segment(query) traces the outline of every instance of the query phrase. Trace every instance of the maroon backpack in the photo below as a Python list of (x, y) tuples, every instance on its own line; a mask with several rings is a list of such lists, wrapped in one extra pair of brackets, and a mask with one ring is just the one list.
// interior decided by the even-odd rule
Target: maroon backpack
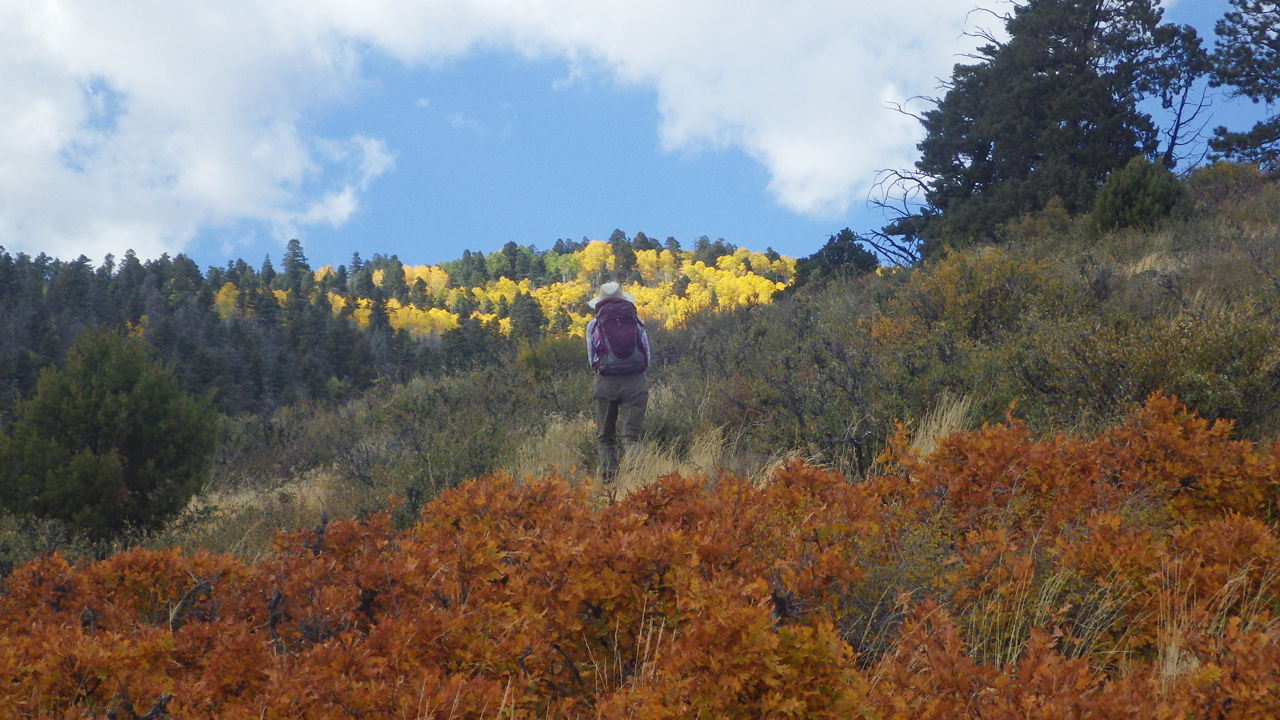
[(609, 298), (599, 302), (595, 308), (596, 318), (592, 341), (596, 353), (598, 372), (603, 375), (622, 375), (643, 372), (648, 366), (641, 340), (641, 331), (643, 324), (638, 317), (633, 303), (617, 298)]

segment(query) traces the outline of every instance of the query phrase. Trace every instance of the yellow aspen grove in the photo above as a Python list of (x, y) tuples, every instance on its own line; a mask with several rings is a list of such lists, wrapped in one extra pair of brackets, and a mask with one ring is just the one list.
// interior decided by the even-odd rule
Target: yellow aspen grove
[[(604, 241), (592, 241), (580, 250), (563, 254), (549, 251), (542, 258), (550, 277), (558, 275), (563, 279), (541, 287), (531, 278), (517, 280), (504, 274), (474, 287), (449, 287), (449, 273), (439, 265), (403, 266), (405, 283), (411, 288), (421, 279), (428, 297), (441, 299), (443, 307), (421, 307), (391, 299), (386, 302), (388, 321), (394, 329), (404, 329), (417, 339), (433, 339), (459, 326), (463, 317), (451, 310), (465, 302), (473, 311), (470, 316), (491, 324), (505, 334), (511, 331), (512, 319), (496, 317), (500, 304), (513, 304), (520, 293), (532, 297), (548, 322), (557, 317), (558, 329), (572, 336), (582, 336), (591, 315), (585, 304), (615, 268), (613, 247)], [(626, 285), (625, 290), (635, 296), (638, 314), (653, 327), (682, 327), (692, 315), (713, 309), (725, 309), (771, 302), (773, 295), (789, 286), (795, 274), (796, 259), (784, 257), (772, 261), (764, 254), (740, 248), (709, 263), (695, 260), (694, 252), (651, 249), (635, 251), (635, 266), (641, 281)], [(327, 291), (325, 297), (334, 316), (349, 310), (358, 327), (367, 328), (372, 310), (371, 300), (347, 292)], [(225, 320), (244, 312), (239, 306), (239, 289), (231, 282), (225, 282), (213, 300), (220, 317)], [(325, 265), (312, 273), (317, 283), (336, 274), (331, 265)], [(270, 290), (275, 300), (282, 306), (289, 302), (290, 290)], [(384, 269), (374, 270), (370, 279), (381, 287), (386, 281)], [(676, 290), (676, 280), (687, 279), (679, 295)]]
[(476, 311), (471, 316), (485, 325), (490, 325), (496, 323), (499, 330), (503, 335), (510, 334), (512, 323), (510, 318), (499, 318), (496, 313), (483, 313)]
[(420, 309), (411, 304), (402, 305), (393, 298), (386, 302), (389, 323), (393, 329), (404, 329), (417, 339), (425, 339), (439, 337), (442, 333), (460, 326), (457, 316), (446, 310), (435, 308)]
[(671, 327), (670, 321), (673, 317), (681, 314), (681, 306), (685, 303), (685, 299), (674, 295), (669, 284), (657, 287), (647, 287), (637, 284), (628, 287), (624, 290), (636, 297), (637, 313), (646, 324)]
[(615, 262), (612, 248), (606, 241), (592, 241), (579, 253), (580, 261), (578, 280), (598, 285), (605, 270), (613, 271)]
[(719, 256), (716, 260), (715, 267), (721, 271), (730, 272), (736, 275), (741, 275), (748, 271), (744, 262), (749, 252), (744, 249), (740, 249), (732, 255)]
[(235, 285), (230, 282), (226, 282), (219, 290), (215, 297), (214, 303), (220, 316), (224, 321), (234, 316), (239, 314), (237, 303), (239, 292)]
[(447, 288), (449, 277), (446, 271), (437, 266), (404, 266), (405, 282), (407, 286), (411, 288), (417, 280), (421, 279), (425, 283), (427, 294), (434, 295)]
[(663, 249), (658, 255), (658, 267), (657, 282), (674, 282), (679, 275), (680, 261), (670, 250)]
[(487, 297), (494, 303), (498, 302), (499, 297), (504, 298), (508, 303), (512, 302), (519, 292), (531, 292), (531, 282), (526, 279), (518, 283), (504, 276), (494, 281), (487, 283), (485, 289)]
[(585, 337), (585, 328), (590, 318), (586, 315), (573, 312), (569, 312), (570, 324), (568, 334), (573, 337)]
[(768, 257), (762, 253), (753, 252), (749, 252), (746, 259), (750, 264), (750, 268), (752, 272), (761, 272), (767, 270), (771, 267), (771, 263)]
[(592, 288), (586, 283), (575, 282), (571, 283), (554, 283), (548, 286), (535, 289), (531, 294), (539, 304), (542, 311), (549, 318), (558, 311), (562, 309), (569, 311), (582, 307), (592, 295)]
[(772, 263), (771, 270), (776, 274), (784, 278), (785, 283), (790, 284), (794, 279), (796, 272), (796, 259), (788, 257), (781, 257)]
[(656, 283), (659, 266), (659, 255), (657, 250), (641, 250), (635, 251), (636, 261), (636, 269), (645, 284), (652, 285)]

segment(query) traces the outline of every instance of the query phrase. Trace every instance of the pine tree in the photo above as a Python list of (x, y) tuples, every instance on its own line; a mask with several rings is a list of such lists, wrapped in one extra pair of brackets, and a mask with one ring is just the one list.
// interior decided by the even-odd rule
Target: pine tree
[(314, 282), (314, 277), (299, 240), (291, 239), (288, 243), (282, 263), (282, 269), (284, 289), (292, 290), (295, 295), (303, 295), (308, 294)]
[[(1254, 103), (1265, 102), (1269, 106), (1280, 98), (1280, 0), (1230, 0), (1233, 9), (1217, 22), (1214, 30), (1219, 37), (1215, 50), (1211, 84), (1215, 86), (1231, 86), (1230, 96), (1250, 98)], [(1280, 169), (1280, 114), (1273, 113), (1247, 132), (1233, 132), (1224, 127), (1218, 127), (1210, 144), (1213, 149), (1232, 159), (1257, 163), (1269, 170)]]
[(831, 236), (819, 251), (797, 263), (796, 287), (801, 286), (813, 281), (841, 276), (860, 275), (874, 270), (879, 264), (875, 255), (860, 245), (861, 238), (846, 227), (840, 233)]
[(924, 191), (925, 207), (885, 227), (885, 234), (924, 240), (924, 255), (932, 255), (944, 244), (958, 245), (998, 239), (1000, 226), (1018, 216), (1041, 209), (1055, 196), (1072, 215), (1087, 212), (1104, 177), (1139, 154), (1154, 155), (1159, 145), (1152, 118), (1137, 107), (1141, 97), (1165, 93), (1172, 83), (1185, 81), (1168, 67), (1178, 59), (1167, 48), (1194, 30), (1159, 24), (1162, 12), (1153, 0), (1032, 0), (1016, 7), (1005, 23), (1009, 41), (992, 41), (978, 51), (979, 63), (956, 65), (945, 96), (921, 118), (927, 137), (918, 145), (922, 155), (908, 181)]
[(98, 539), (107, 539), (126, 528), (155, 528), (182, 509), (203, 481), (215, 445), (214, 414), (208, 399), (197, 400), (181, 392), (172, 371), (150, 359), (144, 342), (115, 332), (91, 331), (78, 337), (68, 354), (65, 369), (43, 371), (33, 397), (17, 405), (11, 430), (0, 442), (0, 500), (12, 511), (62, 520)]

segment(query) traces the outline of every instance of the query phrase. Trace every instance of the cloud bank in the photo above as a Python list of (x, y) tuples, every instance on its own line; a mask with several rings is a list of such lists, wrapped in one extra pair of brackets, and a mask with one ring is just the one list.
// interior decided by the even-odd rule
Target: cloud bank
[(782, 206), (811, 216), (835, 216), (863, 198), (877, 170), (911, 163), (918, 130), (913, 120), (886, 109), (886, 104), (933, 91), (971, 41), (962, 36), (971, 0), (787, 0), (307, 0), (188, 2), (177, 0), (0, 0), (0, 246), (70, 257), (83, 253), (95, 258), (130, 246), (146, 257), (179, 250), (202, 229), (260, 222), (279, 238), (314, 224), (341, 225), (356, 211), (372, 180), (394, 168), (395, 150), (374, 137), (325, 138), (310, 132), (308, 119), (358, 95), (363, 79), (362, 57), (376, 51), (422, 68), (473, 52), (513, 50), (531, 58), (564, 58), (576, 74), (599, 74), (655, 90), (661, 116), (660, 136), (666, 151), (741, 148), (770, 171), (770, 191)]

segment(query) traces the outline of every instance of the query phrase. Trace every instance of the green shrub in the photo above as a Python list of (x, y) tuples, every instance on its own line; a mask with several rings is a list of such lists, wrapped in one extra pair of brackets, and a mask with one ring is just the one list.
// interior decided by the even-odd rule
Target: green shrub
[(196, 400), (181, 391), (171, 370), (148, 357), (145, 342), (114, 332), (89, 331), (78, 337), (69, 350), (65, 368), (41, 372), (35, 395), (17, 405), (9, 433), (0, 440), (0, 498), (6, 508), (17, 513), (61, 520), (96, 540), (107, 540), (128, 528), (153, 529), (180, 511), (203, 483), (215, 445), (214, 412), (208, 398)]
[(1020, 339), (1008, 358), (1014, 395), (1024, 398), (1018, 409), (1033, 421), (1080, 423), (1086, 427), (1101, 427), (1153, 392), (1162, 391), (1178, 397), (1206, 417), (1236, 420), (1244, 436), (1264, 436), (1275, 428), (1271, 412), (1280, 402), (1275, 380), (1280, 370), (1274, 351), (1274, 327), (1239, 309), (1211, 312), (1186, 311), (1171, 316), (1144, 318), (1115, 311), (1062, 323), (1046, 323)]
[(1255, 164), (1219, 161), (1206, 166), (1194, 169), (1187, 178), (1187, 188), (1197, 208), (1201, 210), (1224, 210), (1231, 204), (1254, 193), (1267, 182)]
[(1124, 168), (1112, 173), (1097, 195), (1091, 217), (1091, 225), (1095, 232), (1101, 233), (1124, 228), (1152, 229), (1186, 198), (1186, 190), (1164, 164), (1152, 163), (1142, 156), (1135, 156)]
[(13, 570), (37, 557), (56, 552), (71, 560), (88, 559), (99, 553), (85, 538), (68, 532), (64, 523), (56, 520), (45, 520), (0, 513), (0, 579), (7, 577)]

